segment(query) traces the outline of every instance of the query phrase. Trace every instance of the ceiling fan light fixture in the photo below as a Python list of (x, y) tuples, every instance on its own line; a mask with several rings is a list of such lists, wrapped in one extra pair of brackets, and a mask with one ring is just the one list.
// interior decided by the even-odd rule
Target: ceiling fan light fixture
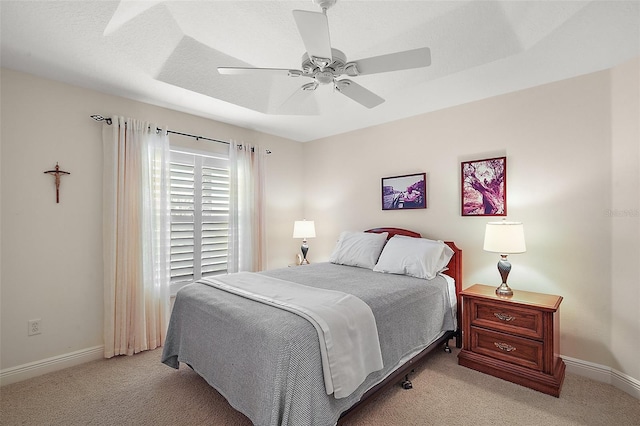
[(333, 70), (329, 69), (327, 69), (327, 70), (319, 72), (316, 73), (314, 77), (317, 82), (324, 85), (333, 82), (334, 78)]

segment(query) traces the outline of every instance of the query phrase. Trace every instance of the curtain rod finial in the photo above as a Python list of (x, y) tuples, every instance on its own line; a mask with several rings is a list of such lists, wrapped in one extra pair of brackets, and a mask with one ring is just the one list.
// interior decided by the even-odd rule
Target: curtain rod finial
[(107, 124), (111, 126), (112, 122), (111, 118), (106, 118), (103, 116), (98, 114), (94, 114), (94, 115), (89, 116), (96, 121), (106, 121)]

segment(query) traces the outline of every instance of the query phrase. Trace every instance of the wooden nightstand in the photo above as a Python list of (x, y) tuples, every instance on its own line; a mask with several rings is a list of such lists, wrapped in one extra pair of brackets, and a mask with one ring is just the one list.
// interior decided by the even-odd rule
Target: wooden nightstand
[(459, 364), (536, 390), (557, 397), (559, 396), (565, 373), (565, 364), (559, 356), (559, 307), (563, 297), (530, 292), (513, 290), (513, 296), (508, 298), (500, 297), (495, 294), (495, 287), (477, 284), (466, 289), (461, 293), (463, 302), (463, 347), (458, 356)]

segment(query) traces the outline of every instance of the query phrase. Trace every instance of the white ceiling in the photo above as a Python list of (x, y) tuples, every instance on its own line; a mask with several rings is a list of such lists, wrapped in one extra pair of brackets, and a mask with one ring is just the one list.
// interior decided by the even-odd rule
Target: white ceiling
[(311, 1), (0, 1), (1, 24), (1, 65), (9, 68), (297, 140), (308, 141), (608, 68), (640, 55), (640, 1), (410, 1), (340, 0), (327, 12), (332, 46), (343, 51), (351, 61), (421, 47), (431, 48), (431, 67), (356, 77), (352, 79), (387, 100), (379, 106), (370, 110), (322, 85), (296, 113), (318, 112), (314, 115), (285, 115), (273, 113), (302, 83), (299, 78), (218, 75), (216, 66), (239, 66), (299, 69), (304, 47), (291, 12), (295, 9), (320, 11)]

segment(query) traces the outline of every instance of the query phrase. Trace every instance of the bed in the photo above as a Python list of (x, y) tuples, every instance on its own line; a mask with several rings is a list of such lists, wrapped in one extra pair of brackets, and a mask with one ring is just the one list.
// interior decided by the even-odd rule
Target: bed
[[(445, 267), (430, 280), (379, 269), (384, 259), (395, 260), (386, 255), (395, 242), (425, 242), (418, 233), (396, 228), (376, 228), (365, 232), (367, 238), (382, 240), (380, 252), (372, 258), (369, 252), (372, 244), (366, 243), (367, 256), (358, 258), (362, 265), (354, 266), (351, 257), (346, 262), (340, 254), (358, 252), (357, 245), (349, 244), (348, 237), (355, 237), (357, 243), (363, 235), (342, 233), (330, 262), (279, 269), (252, 274), (251, 279), (325, 291), (345, 295), (362, 302), (371, 310), (378, 341), (382, 368), (369, 372), (347, 392), (340, 394), (330, 386), (331, 377), (327, 378), (326, 355), (319, 349), (323, 345), (320, 331), (308, 318), (264, 301), (253, 300), (242, 293), (230, 291), (224, 281), (234, 279), (233, 274), (214, 280), (196, 282), (181, 289), (176, 296), (161, 361), (176, 369), (181, 362), (191, 367), (224, 397), (237, 410), (243, 413), (256, 425), (332, 425), (343, 422), (379, 392), (404, 380), (417, 362), (436, 348), (448, 348), (448, 341), (455, 337), (457, 347), (461, 344), (459, 329), (461, 322), (459, 310), (462, 279), (462, 252), (451, 242), (444, 243), (452, 253)], [(340, 242), (346, 250), (339, 250)]]

